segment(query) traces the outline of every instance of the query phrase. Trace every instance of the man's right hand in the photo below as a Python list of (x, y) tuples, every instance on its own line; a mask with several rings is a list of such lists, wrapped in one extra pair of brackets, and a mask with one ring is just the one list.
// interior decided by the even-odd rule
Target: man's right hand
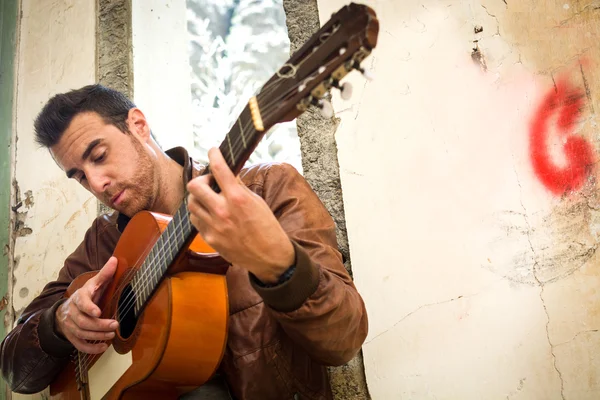
[[(118, 325), (117, 321), (113, 319), (100, 319), (101, 311), (97, 304), (106, 288), (114, 276), (118, 264), (116, 257), (111, 257), (101, 270), (65, 301), (56, 311), (56, 330), (68, 340), (80, 351), (91, 354), (98, 354), (104, 352), (107, 348), (105, 341), (113, 338)], [(89, 341), (102, 341), (99, 343), (93, 343)]]

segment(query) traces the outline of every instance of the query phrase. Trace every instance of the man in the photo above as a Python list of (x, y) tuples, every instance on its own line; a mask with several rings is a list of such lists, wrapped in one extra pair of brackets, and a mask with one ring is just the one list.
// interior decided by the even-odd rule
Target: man
[[(231, 173), (218, 149), (209, 151), (211, 173), (221, 189), (219, 194), (211, 189), (210, 175), (200, 175), (203, 168), (191, 160), (184, 149), (178, 148), (163, 152), (153, 140), (144, 113), (122, 94), (99, 85), (91, 85), (51, 98), (35, 120), (36, 140), (48, 149), (60, 167), (102, 202), (116, 210), (114, 214), (97, 217), (82, 242), (67, 259), (56, 281), (50, 282), (19, 318), (17, 327), (3, 340), (1, 348), (1, 366), (4, 377), (14, 392), (35, 393), (47, 387), (70, 358), (74, 349), (93, 354), (102, 353), (107, 347), (102, 341), (112, 339), (118, 321), (99, 318), (98, 298), (115, 272), (117, 261), (111, 254), (128, 220), (139, 211), (148, 210), (172, 215), (187, 194), (192, 222), (202, 237), (232, 265), (227, 273), (230, 309), (229, 338), (219, 372), (235, 399), (330, 399), (331, 395), (326, 366), (344, 364), (358, 352), (367, 334), (367, 316), (363, 302), (344, 267), (337, 247), (333, 220), (303, 178), (290, 165), (274, 163), (245, 168), (237, 178)], [(66, 300), (62, 295), (76, 275), (98, 269), (98, 274)]]

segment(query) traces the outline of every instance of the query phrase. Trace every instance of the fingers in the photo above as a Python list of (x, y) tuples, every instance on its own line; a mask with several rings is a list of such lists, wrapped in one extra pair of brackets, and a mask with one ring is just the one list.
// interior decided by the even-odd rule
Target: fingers
[(114, 339), (115, 331), (118, 327), (118, 323), (114, 320), (93, 318), (81, 312), (74, 303), (70, 303), (65, 317), (61, 318), (60, 322), (62, 334), (79, 350), (86, 353), (93, 354), (101, 353), (106, 350), (107, 346), (103, 341)]
[(191, 194), (190, 194), (188, 198), (188, 208), (193, 217), (195, 217), (206, 224), (211, 218), (210, 214), (202, 204)]
[(109, 319), (104, 319), (94, 318), (76, 311), (72, 313), (71, 319), (74, 325), (77, 329), (89, 331), (107, 332), (111, 332), (116, 330), (118, 326), (117, 320)]
[(84, 353), (91, 354), (99, 354), (104, 352), (108, 348), (107, 344), (103, 342), (97, 343), (91, 343), (81, 339), (75, 338), (69, 339), (73, 345), (80, 351)]
[(99, 318), (101, 314), (101, 310), (92, 300), (90, 291), (91, 289), (86, 290), (86, 285), (77, 291), (72, 297), (72, 301), (77, 310), (86, 314), (91, 317)]
[(91, 279), (87, 283), (93, 287), (93, 291), (96, 292), (102, 289), (103, 290), (111, 281), (117, 269), (118, 262), (116, 257), (112, 256), (97, 274)]
[[(114, 332), (118, 327), (118, 322), (112, 319), (101, 319), (89, 316), (82, 311), (75, 302), (71, 302), (68, 307), (66, 318), (63, 318), (63, 326), (62, 331), (68, 336), (72, 336), (79, 339), (90, 340), (106, 340), (114, 337)], [(76, 296), (77, 292), (74, 296), (81, 298), (86, 296)]]
[[(226, 163), (219, 149), (213, 147), (209, 152), (210, 169), (213, 176), (221, 189), (222, 195), (215, 193), (210, 186), (211, 175), (205, 175), (192, 179), (188, 184), (188, 190), (191, 196), (189, 198), (188, 203), (191, 212), (197, 212), (197, 217), (202, 220), (204, 215), (208, 214), (222, 218), (228, 218), (227, 207), (227, 201), (240, 197), (245, 187), (241, 182), (240, 178), (235, 176)], [(194, 202), (197, 202), (196, 206), (200, 206), (204, 209), (205, 213), (200, 209), (194, 206)]]
[(115, 332), (103, 332), (91, 331), (83, 330), (78, 328), (74, 328), (71, 332), (76, 339), (86, 340), (93, 341), (98, 341), (109, 340), (115, 337)]
[(215, 179), (222, 191), (226, 192), (233, 187), (237, 187), (237, 181), (235, 176), (227, 164), (222, 154), (219, 149), (215, 148), (211, 148), (208, 153), (209, 160), (210, 164), (210, 168)]
[(221, 207), (224, 201), (221, 197), (210, 188), (209, 183), (210, 175), (202, 176), (192, 179), (188, 184), (188, 189), (190, 196), (188, 199), (188, 206), (195, 202), (206, 210), (213, 210)]
[(98, 285), (104, 285), (110, 282), (115, 273), (117, 268), (118, 262), (116, 257), (112, 256), (102, 268), (95, 277), (89, 280), (93, 280)]
[(87, 296), (83, 296), (79, 299), (77, 299), (77, 304), (80, 309), (90, 316), (99, 317), (101, 313), (96, 304), (104, 292), (106, 288), (111, 281), (117, 269), (118, 262), (116, 257), (112, 256), (97, 274), (92, 278), (81, 288), (82, 292), (89, 293), (89, 302)]

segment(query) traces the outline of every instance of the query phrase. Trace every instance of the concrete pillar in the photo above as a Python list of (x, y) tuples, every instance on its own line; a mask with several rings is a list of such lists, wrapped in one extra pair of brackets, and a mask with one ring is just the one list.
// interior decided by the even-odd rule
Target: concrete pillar
[[(338, 150), (335, 138), (338, 120), (334, 119), (326, 119), (312, 107), (297, 119), (297, 126), (301, 149), (303, 174), (313, 189), (321, 199), (336, 223), (338, 244), (345, 259), (346, 268), (352, 275), (352, 269), (347, 235), (339, 167), (337, 155)], [(319, 12), (316, 0), (284, 0), (283, 3), (287, 19), (287, 23), (291, 44), (290, 52), (293, 53), (303, 45), (320, 27)], [(369, 398), (365, 380), (362, 352), (345, 366), (330, 369), (331, 385), (336, 399), (365, 399)]]

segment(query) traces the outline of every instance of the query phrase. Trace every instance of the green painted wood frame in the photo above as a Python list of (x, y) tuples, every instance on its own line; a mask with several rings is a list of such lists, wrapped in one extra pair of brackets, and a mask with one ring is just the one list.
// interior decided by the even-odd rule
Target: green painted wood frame
[[(6, 334), (4, 323), (8, 296), (9, 241), (11, 240), (10, 224), (11, 214), (10, 206), (11, 186), (11, 174), (12, 168), (11, 164), (13, 121), (14, 93), (15, 81), (15, 63), (17, 40), (17, 27), (19, 0), (1, 0), (0, 5), (0, 300), (0, 332), (3, 339)], [(6, 399), (8, 394), (6, 385), (3, 379), (0, 379), (0, 399)]]

